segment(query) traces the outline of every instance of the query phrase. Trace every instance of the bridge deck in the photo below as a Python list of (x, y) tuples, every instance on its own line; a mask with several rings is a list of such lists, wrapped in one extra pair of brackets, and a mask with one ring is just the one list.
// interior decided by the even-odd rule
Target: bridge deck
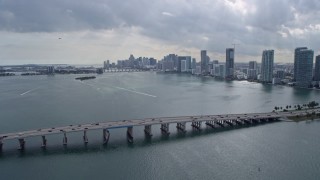
[(308, 110), (281, 112), (257, 113), (239, 114), (232, 114), (210, 115), (186, 116), (170, 117), (150, 118), (130, 120), (115, 121), (101, 122), (86, 124), (72, 125), (52, 128), (48, 128), (33, 130), (19, 132), (0, 134), (0, 140), (5, 140), (25, 138), (29, 137), (38, 136), (44, 136), (53, 134), (75, 132), (89, 130), (103, 129), (124, 128), (135, 126), (141, 126), (161, 124), (168, 123), (177, 123), (205, 121), (213, 121), (232, 120), (255, 119), (278, 118), (284, 118), (298, 115), (302, 116), (312, 112), (319, 113), (320, 109), (310, 109)]

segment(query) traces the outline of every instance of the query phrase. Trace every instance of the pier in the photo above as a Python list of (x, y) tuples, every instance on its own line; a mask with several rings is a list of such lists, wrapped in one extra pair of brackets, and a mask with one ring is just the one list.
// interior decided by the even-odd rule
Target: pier
[(292, 117), (307, 117), (310, 115), (315, 115), (320, 117), (320, 109), (309, 109), (307, 110), (280, 112), (259, 113), (237, 114), (205, 115), (189, 116), (165, 117), (140, 119), (116, 121), (98, 122), (94, 123), (73, 125), (59, 127), (47, 128), (18, 132), (0, 134), (0, 152), (1, 152), (6, 141), (15, 139), (18, 140), (18, 149), (22, 151), (25, 149), (26, 139), (30, 137), (40, 136), (42, 141), (41, 147), (46, 149), (47, 143), (46, 135), (60, 134), (63, 136), (62, 141), (63, 146), (67, 146), (68, 142), (67, 134), (74, 132), (83, 132), (83, 141), (85, 144), (89, 143), (87, 135), (87, 131), (100, 129), (102, 130), (103, 144), (107, 144), (110, 137), (110, 133), (108, 129), (121, 128), (127, 128), (127, 140), (130, 144), (134, 142), (133, 128), (139, 126), (144, 126), (144, 132), (148, 137), (152, 137), (152, 125), (160, 125), (160, 129), (163, 134), (168, 136), (170, 133), (169, 128), (171, 124), (176, 124), (177, 131), (185, 134), (187, 123), (191, 124), (192, 128), (199, 131), (204, 127), (203, 124), (207, 127), (212, 128), (220, 128), (237, 126), (248, 125), (278, 121)]

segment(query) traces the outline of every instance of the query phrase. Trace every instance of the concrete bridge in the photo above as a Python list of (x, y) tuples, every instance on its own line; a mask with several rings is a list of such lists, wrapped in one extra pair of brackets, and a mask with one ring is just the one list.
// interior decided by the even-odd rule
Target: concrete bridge
[(92, 130), (102, 129), (103, 143), (107, 145), (110, 134), (108, 129), (121, 128), (127, 128), (127, 141), (133, 144), (133, 127), (138, 126), (145, 126), (144, 131), (147, 136), (152, 136), (152, 125), (160, 124), (162, 133), (166, 135), (170, 134), (169, 128), (171, 124), (176, 124), (176, 128), (181, 132), (185, 134), (187, 123), (191, 125), (195, 130), (200, 130), (204, 125), (213, 128), (222, 127), (248, 125), (265, 122), (277, 121), (291, 117), (303, 117), (311, 114), (320, 116), (320, 109), (310, 109), (306, 110), (283, 112), (255, 113), (241, 114), (232, 114), (210, 115), (186, 116), (170, 117), (150, 118), (130, 120), (99, 122), (87, 124), (72, 125), (59, 127), (47, 128), (19, 132), (0, 134), (0, 152), (2, 151), (3, 143), (8, 140), (17, 139), (19, 144), (19, 150), (25, 150), (25, 138), (37, 136), (41, 137), (42, 144), (41, 147), (46, 148), (47, 143), (46, 136), (54, 134), (63, 134), (63, 145), (67, 145), (68, 142), (67, 133), (83, 131), (83, 140), (86, 145), (88, 142), (87, 131)]
[(124, 69), (120, 68), (115, 68), (117, 69), (105, 69), (104, 72), (107, 73), (123, 72), (144, 72), (149, 70), (143, 69), (132, 69), (122, 68)]

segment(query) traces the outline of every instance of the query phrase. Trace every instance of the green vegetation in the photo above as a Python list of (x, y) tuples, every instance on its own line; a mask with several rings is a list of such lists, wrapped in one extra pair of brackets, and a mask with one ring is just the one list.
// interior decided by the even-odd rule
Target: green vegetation
[(279, 106), (275, 106), (274, 108), (274, 112), (277, 111), (282, 111), (286, 112), (284, 111), (295, 110), (311, 109), (318, 107), (319, 105), (319, 103), (314, 101), (312, 101), (306, 104), (289, 105), (283, 106), (285, 107)]

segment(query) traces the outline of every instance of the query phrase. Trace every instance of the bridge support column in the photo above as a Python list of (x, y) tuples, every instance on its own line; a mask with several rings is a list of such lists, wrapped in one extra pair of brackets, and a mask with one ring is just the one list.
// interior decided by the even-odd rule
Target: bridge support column
[(192, 122), (191, 126), (199, 130), (201, 130), (201, 123), (203, 122), (200, 121), (196, 121), (198, 122)]
[(42, 136), (42, 142), (41, 146), (42, 148), (46, 148), (47, 142), (46, 137), (44, 136)]
[(64, 132), (63, 143), (64, 146), (68, 145), (67, 144), (67, 139), (66, 132)]
[(214, 121), (206, 121), (206, 123), (205, 124), (210, 127), (213, 128), (215, 128), (214, 123)]
[(146, 135), (151, 136), (152, 136), (152, 130), (151, 125), (146, 125), (144, 131)]
[(0, 137), (0, 154), (2, 152), (3, 144), (3, 137)]
[(132, 127), (128, 127), (127, 130), (127, 140), (129, 143), (133, 143), (133, 127), (131, 126)]
[(220, 120), (216, 121), (216, 123), (217, 124), (221, 127), (225, 127), (224, 126), (223, 120)]
[(20, 138), (19, 140), (18, 138), (19, 144), (19, 148), (18, 149), (22, 151), (25, 149), (25, 142), (24, 138)]
[(183, 123), (177, 123), (177, 124), (176, 128), (180, 131), (184, 133), (186, 132), (186, 122), (181, 122)]
[(106, 145), (108, 143), (110, 135), (109, 131), (107, 129), (103, 129), (103, 144)]
[(161, 128), (160, 128), (162, 132), (163, 133), (167, 135), (169, 135), (170, 134), (169, 129), (169, 123), (163, 123), (165, 124), (161, 124)]
[(88, 131), (84, 130), (83, 140), (86, 145), (88, 142), (87, 132)]
[(241, 119), (236, 119), (235, 122), (237, 125), (242, 125), (243, 124)]
[(233, 126), (232, 120), (225, 120), (225, 123), (229, 125), (229, 126)]

